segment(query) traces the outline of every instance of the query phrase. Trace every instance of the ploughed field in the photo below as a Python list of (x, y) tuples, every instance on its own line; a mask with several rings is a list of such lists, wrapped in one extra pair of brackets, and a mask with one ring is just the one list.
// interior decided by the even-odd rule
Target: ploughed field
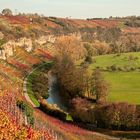
[(126, 102), (136, 104), (140, 104), (140, 53), (125, 53), (123, 54), (115, 54), (107, 55), (97, 56), (93, 58), (94, 62), (90, 65), (90, 69), (94, 69), (97, 67), (99, 67), (102, 71), (104, 75), (106, 80), (109, 84), (109, 93), (108, 98), (107, 98), (109, 102)]

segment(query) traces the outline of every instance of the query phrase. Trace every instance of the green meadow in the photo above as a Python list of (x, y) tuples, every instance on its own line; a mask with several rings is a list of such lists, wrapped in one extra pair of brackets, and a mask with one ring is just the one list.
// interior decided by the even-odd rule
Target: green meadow
[[(114, 54), (110, 55), (105, 55), (94, 57), (94, 63), (90, 65), (90, 69), (96, 69), (94, 68), (99, 67), (101, 68), (104, 75), (105, 79), (109, 84), (109, 93), (107, 99), (111, 102), (126, 102), (134, 104), (140, 104), (140, 53), (126, 53), (124, 54), (118, 55)], [(112, 66), (112, 65), (116, 67), (116, 70), (109, 70), (108, 67)], [(117, 69), (118, 67), (119, 69), (119, 70)]]

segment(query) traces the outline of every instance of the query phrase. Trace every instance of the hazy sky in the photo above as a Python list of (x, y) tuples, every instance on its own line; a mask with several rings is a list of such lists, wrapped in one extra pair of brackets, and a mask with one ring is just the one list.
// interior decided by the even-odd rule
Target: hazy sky
[(77, 18), (83, 18), (100, 17), (119, 16), (139, 15), (140, 15), (140, 0), (0, 0), (0, 10), (1, 10), (5, 8), (9, 8), (13, 10), (14, 13), (16, 8), (18, 12), (28, 12), (43, 14), (47, 16), (67, 17), (72, 16), (70, 17)]

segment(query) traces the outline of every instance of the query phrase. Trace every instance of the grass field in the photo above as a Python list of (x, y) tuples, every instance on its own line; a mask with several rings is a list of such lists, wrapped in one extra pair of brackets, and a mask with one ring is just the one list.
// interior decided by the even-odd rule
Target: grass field
[(94, 58), (95, 60), (95, 61), (91, 66), (91, 68), (99, 67), (97, 66), (104, 68), (105, 70), (107, 66), (115, 65), (119, 67), (133, 67), (140, 68), (140, 52), (136, 52), (134, 53), (126, 53), (119, 55), (114, 54), (108, 55), (104, 55), (98, 56)]
[[(111, 55), (107, 55), (99, 56), (95, 57), (96, 62), (90, 65), (90, 69), (94, 69), (96, 67), (100, 67), (105, 70), (108, 66), (115, 65), (118, 67), (135, 67), (136, 69), (136, 70), (128, 72), (122, 71), (112, 71), (114, 72), (108, 71), (103, 71), (103, 73), (107, 82), (109, 83), (110, 87), (108, 98), (108, 101), (113, 102), (125, 102), (137, 104), (140, 104), (140, 65), (140, 53), (125, 53), (127, 54), (122, 54), (119, 56), (114, 55), (116, 54)], [(132, 56), (132, 61), (131, 59)]]
[(110, 90), (108, 98), (108, 101), (114, 102), (115, 101), (127, 102), (131, 103), (140, 104), (140, 72), (104, 72), (105, 78), (109, 83), (110, 85)]

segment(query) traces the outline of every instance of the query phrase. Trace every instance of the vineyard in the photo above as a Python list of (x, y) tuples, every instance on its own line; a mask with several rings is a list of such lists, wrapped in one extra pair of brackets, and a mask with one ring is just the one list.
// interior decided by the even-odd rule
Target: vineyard
[(24, 78), (32, 68), (32, 66), (39, 63), (43, 60), (47, 61), (52, 58), (47, 49), (37, 49), (33, 51), (35, 52), (29, 53), (27, 52), (22, 48), (17, 47), (15, 50), (14, 55), (9, 57), (6, 61), (4, 60), (0, 60), (0, 121), (0, 140), (4, 139), (7, 140), (11, 140), (16, 139), (25, 140), (64, 140), (67, 135), (70, 135), (70, 139), (74, 139), (74, 137), (78, 137), (77, 134), (82, 134), (86, 135), (87, 132), (82, 130), (79, 128), (75, 126), (70, 126), (67, 124), (65, 124), (60, 121), (49, 116), (48, 116), (37, 109), (35, 109), (29, 104), (33, 111), (33, 124), (29, 124), (26, 114), (26, 110), (21, 110), (17, 105), (17, 101), (21, 101), (26, 103), (26, 100), (23, 94), (23, 80)]
[[(122, 18), (81, 19), (62, 18), (52, 17), (46, 17), (42, 15), (34, 14), (20, 14), (18, 15), (8, 15), (0, 14), (0, 140), (104, 140), (118, 139), (111, 137), (112, 136), (118, 136), (116, 132), (108, 130), (100, 133), (91, 130), (91, 126), (89, 120), (94, 113), (89, 113), (89, 108), (82, 106), (77, 116), (83, 115), (80, 119), (85, 119), (85, 122), (74, 118), (71, 122), (63, 121), (58, 119), (58, 114), (53, 117), (44, 112), (33, 102), (32, 97), (38, 104), (44, 96), (40, 96), (43, 89), (42, 87), (48, 83), (48, 69), (43, 67), (43, 73), (39, 68), (40, 74), (38, 79), (44, 83), (36, 82), (37, 84), (33, 87), (33, 83), (28, 83), (29, 77), (34, 70), (43, 64), (50, 62), (62, 61), (64, 56), (64, 62), (57, 65), (56, 70), (52, 69), (52, 70), (57, 76), (57, 69), (64, 75), (68, 72), (68, 76), (62, 76), (62, 79), (71, 78), (68, 82), (69, 83), (74, 79), (73, 83), (68, 87), (72, 87), (73, 84), (77, 91), (81, 88), (76, 88), (76, 82), (79, 82), (80, 73), (89, 68), (87, 71), (93, 71), (97, 68), (100, 68), (106, 79), (110, 84), (111, 87), (107, 99), (108, 103), (123, 101), (130, 103), (140, 104), (139, 99), (139, 81), (140, 59), (140, 53), (136, 52), (140, 50), (140, 28), (131, 26), (131, 22), (127, 26), (126, 21), (131, 21), (131, 17)], [(73, 70), (73, 68), (69, 67), (69, 55), (73, 62), (70, 62), (71, 66), (78, 62), (78, 68), (82, 70), (76, 73), (77, 79), (72, 74), (77, 72), (69, 72), (69, 70)], [(114, 119), (118, 123), (117, 116), (118, 111), (112, 113), (116, 113)], [(45, 86), (46, 91), (49, 98), (48, 90), (50, 87)], [(80, 95), (75, 93), (74, 97), (78, 97)], [(64, 68), (65, 64), (67, 69), (66, 73)], [(89, 82), (84, 86), (90, 86)], [(136, 16), (134, 21), (138, 20)], [(29, 94), (30, 91), (35, 94)], [(126, 98), (126, 92), (129, 97)], [(62, 69), (58, 68), (62, 65)], [(46, 79), (42, 76), (46, 75)], [(39, 91), (36, 87), (39, 86)], [(95, 100), (93, 103), (95, 107)], [(84, 111), (84, 113), (82, 112), (82, 107)], [(104, 114), (103, 116), (103, 122), (104, 120)], [(82, 84), (77, 84), (81, 86)], [(87, 87), (87, 92), (89, 92)], [(111, 136), (104, 135), (106, 134)]]
[(39, 124), (40, 123), (35, 122), (33, 129), (29, 124), (28, 126), (27, 122), (26, 117), (21, 110), (18, 109), (16, 105), (16, 98), (12, 95), (14, 94), (6, 93), (5, 94), (0, 96), (0, 120), (1, 118), (0, 125), (0, 139), (11, 140), (15, 139), (26, 140), (24, 139), (31, 140), (38, 140), (40, 139), (45, 140), (45, 139), (49, 140), (53, 140), (57, 139), (57, 138), (54, 132), (48, 128), (43, 127), (43, 130), (39, 128), (42, 128), (42, 124), (40, 127)]
[[(6, 61), (4, 60), (0, 60), (0, 121), (0, 140), (4, 139), (7, 140), (19, 139), (22, 140), (58, 140), (58, 138), (57, 133), (52, 130), (45, 121), (41, 121), (43, 120), (38, 116), (37, 118), (35, 112), (33, 113), (32, 124), (28, 121), (29, 114), (27, 114), (27, 110), (25, 107), (25, 110), (23, 105), (25, 104), (21, 104), (20, 107), (17, 105), (17, 101), (24, 102), (22, 103), (26, 102), (25, 98), (22, 94), (23, 77), (26, 75), (33, 65), (41, 62), (40, 59), (27, 52), (22, 48), (17, 47), (13, 56), (9, 57)], [(30, 103), (28, 106), (33, 110), (35, 110), (31, 107)]]
[[(66, 139), (71, 140), (79, 140), (79, 139), (83, 140), (87, 139), (88, 140), (92, 140), (93, 136), (98, 140), (102, 140), (102, 137), (106, 137), (103, 135), (101, 135), (97, 133), (91, 132), (87, 130), (82, 129), (78, 126), (66, 123), (45, 114), (38, 109), (37, 108), (33, 108), (31, 104), (27, 103), (23, 93), (23, 87), (24, 77), (32, 70), (32, 66), (37, 64), (44, 60), (47, 61), (51, 59), (52, 59), (52, 57), (48, 49), (44, 47), (43, 49), (39, 48), (37, 48), (31, 53), (27, 52), (22, 48), (18, 48), (18, 46), (15, 50), (14, 55), (9, 57), (6, 61), (1, 59), (0, 64), (0, 120), (1, 118), (0, 125), (0, 140), (4, 139), (7, 140), (19, 139), (22, 140), (64, 140)], [(25, 108), (25, 104), (20, 105), (20, 108), (17, 104), (17, 101), (20, 102), (28, 104), (28, 105), (33, 112), (32, 116), (34, 117), (31, 120), (27, 118), (29, 117), (30, 119), (30, 114), (25, 114), (29, 111)], [(111, 139), (107, 137), (106, 139)]]

